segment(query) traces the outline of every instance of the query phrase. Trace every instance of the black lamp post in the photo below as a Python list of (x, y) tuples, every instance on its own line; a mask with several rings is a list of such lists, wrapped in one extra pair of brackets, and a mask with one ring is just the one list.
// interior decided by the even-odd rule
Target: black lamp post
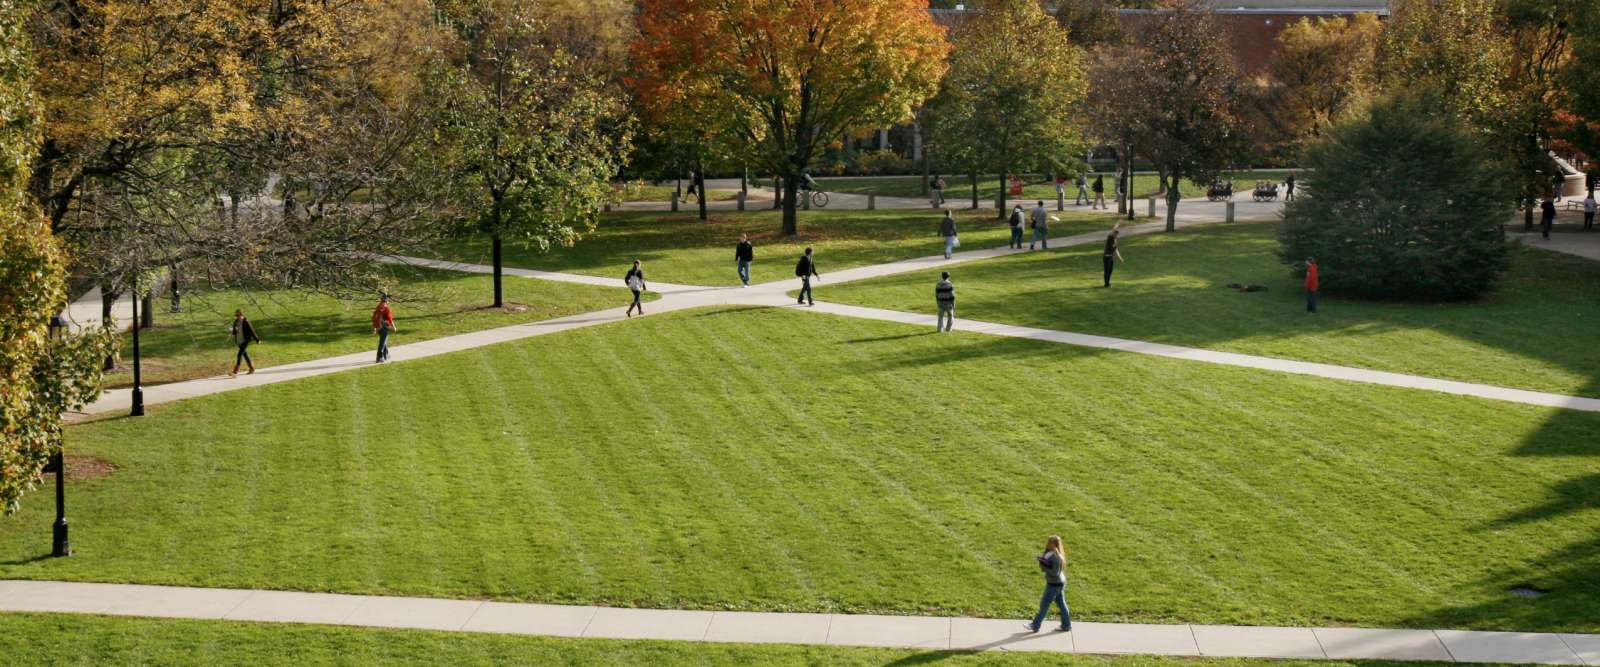
[(131, 407), (130, 416), (141, 416), (145, 414), (141, 381), (139, 308), (140, 300), (138, 292), (138, 277), (136, 271), (132, 279), (132, 328), (133, 383), (131, 397)]
[[(64, 506), (64, 482), (65, 466), (62, 446), (59, 442), (56, 451), (43, 471), (55, 473), (56, 501), (56, 517), (53, 527), (53, 537), (52, 556), (57, 558), (71, 555), (69, 544), (68, 527)], [(65, 322), (58, 313), (52, 317), (49, 323), (49, 337), (53, 344), (64, 336)]]

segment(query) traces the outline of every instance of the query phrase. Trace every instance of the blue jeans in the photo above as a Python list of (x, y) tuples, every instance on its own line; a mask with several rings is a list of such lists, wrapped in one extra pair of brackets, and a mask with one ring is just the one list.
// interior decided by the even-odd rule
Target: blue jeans
[(1034, 243), (1040, 244), (1043, 249), (1048, 249), (1047, 232), (1047, 228), (1043, 226), (1035, 226), (1032, 241), (1030, 241), (1030, 249), (1032, 249)]
[(810, 278), (809, 276), (805, 277), (802, 277), (802, 287), (799, 294), (797, 302), (800, 303), (812, 302), (812, 290)]
[(1024, 232), (1022, 226), (1012, 226), (1010, 229), (1011, 236), (1010, 241), (1010, 247), (1016, 248), (1020, 249), (1024, 238)]
[(956, 238), (955, 236), (945, 237), (945, 244), (944, 255), (947, 259), (951, 257), (954, 250)]
[(954, 303), (944, 303), (942, 302), (938, 304), (938, 318), (936, 324), (936, 331), (949, 331), (953, 328), (954, 314)]
[(378, 336), (377, 361), (380, 362), (387, 360), (389, 356), (387, 345), (387, 339), (391, 330), (386, 326), (378, 328)]
[(1063, 631), (1070, 631), (1071, 627), (1070, 612), (1065, 595), (1065, 584), (1047, 584), (1044, 589), (1039, 610), (1030, 625), (1036, 632), (1040, 627), (1047, 616), (1052, 601), (1059, 607), (1062, 617), (1062, 623), (1060, 627)]
[(738, 273), (743, 285), (749, 285), (750, 280), (749, 262), (744, 260), (738, 260), (737, 265)]

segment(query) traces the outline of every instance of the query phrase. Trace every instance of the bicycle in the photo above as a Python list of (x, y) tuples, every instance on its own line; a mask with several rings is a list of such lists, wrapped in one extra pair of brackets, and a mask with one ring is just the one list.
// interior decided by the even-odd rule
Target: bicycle
[(829, 196), (827, 192), (819, 190), (809, 190), (800, 194), (801, 196), (810, 198), (811, 205), (817, 208), (823, 208), (827, 206), (829, 202)]

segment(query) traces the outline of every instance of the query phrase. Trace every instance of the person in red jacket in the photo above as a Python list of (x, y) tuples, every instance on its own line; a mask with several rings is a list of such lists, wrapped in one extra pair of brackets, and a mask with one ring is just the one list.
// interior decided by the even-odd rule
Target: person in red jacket
[(1319, 280), (1318, 267), (1315, 258), (1309, 257), (1306, 260), (1306, 275), (1304, 285), (1306, 291), (1307, 305), (1307, 312), (1316, 314), (1318, 303)]
[(386, 295), (382, 295), (380, 301), (372, 315), (372, 325), (374, 333), (379, 336), (376, 363), (382, 363), (390, 359), (387, 345), (387, 339), (390, 333), (396, 329), (392, 312)]

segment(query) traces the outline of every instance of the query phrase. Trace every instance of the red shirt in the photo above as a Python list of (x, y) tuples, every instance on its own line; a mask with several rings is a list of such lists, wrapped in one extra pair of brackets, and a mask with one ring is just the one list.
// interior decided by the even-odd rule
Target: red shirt
[(1319, 288), (1318, 266), (1314, 262), (1307, 265), (1306, 277), (1304, 285), (1307, 291), (1316, 292)]
[(372, 317), (373, 329), (381, 328), (386, 325), (390, 329), (394, 329), (394, 322), (392, 312), (387, 303), (380, 303), (375, 310)]

